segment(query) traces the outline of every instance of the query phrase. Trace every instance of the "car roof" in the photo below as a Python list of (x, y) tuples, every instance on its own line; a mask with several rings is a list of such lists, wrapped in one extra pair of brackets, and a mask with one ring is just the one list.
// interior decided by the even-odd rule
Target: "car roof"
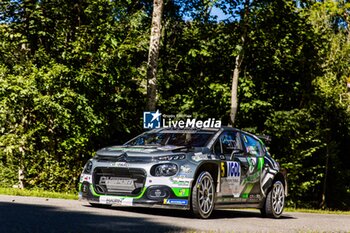
[(259, 141), (264, 145), (266, 145), (265, 144), (258, 135), (236, 128), (231, 126), (220, 126), (222, 127), (212, 128), (205, 128), (191, 129), (187, 129), (173, 128), (175, 127), (169, 128), (161, 128), (153, 129), (149, 131), (143, 132), (146, 133), (156, 133), (164, 131), (166, 131), (169, 133), (174, 133), (182, 131), (183, 132), (195, 133), (196, 132), (207, 132), (209, 131), (216, 132), (228, 130), (232, 130), (237, 131), (241, 133), (243, 133), (252, 137)]
[(192, 132), (190, 133), (205, 131), (211, 131), (215, 132), (227, 130), (232, 130), (240, 132), (248, 135), (251, 136), (260, 141), (260, 138), (256, 135), (252, 133), (239, 129), (235, 128), (231, 126), (222, 126), (219, 128), (220, 127), (214, 128), (216, 127), (209, 128), (211, 127), (206, 128), (190, 129), (169, 128), (161, 128), (148, 131), (154, 133), (162, 131), (163, 132), (173, 132), (171, 133), (180, 132)]
[(212, 131), (216, 132), (226, 130), (233, 130), (250, 134), (250, 133), (244, 131), (230, 126), (224, 126), (220, 127), (213, 127), (195, 128), (196, 129), (188, 128), (176, 128), (172, 127), (168, 128), (161, 128), (153, 129), (146, 132), (155, 133), (163, 131), (172, 131), (176, 132), (177, 131), (181, 132), (184, 131), (193, 132), (208, 131)]

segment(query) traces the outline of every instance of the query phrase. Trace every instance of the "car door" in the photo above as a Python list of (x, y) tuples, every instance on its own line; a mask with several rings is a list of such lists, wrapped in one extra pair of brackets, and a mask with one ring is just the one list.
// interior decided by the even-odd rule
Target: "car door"
[(233, 130), (225, 130), (221, 134), (216, 141), (213, 146), (213, 153), (220, 161), (220, 202), (241, 202), (241, 193), (244, 187), (242, 187), (241, 183), (242, 171), (242, 166), (246, 166), (243, 161), (239, 160), (237, 155), (244, 153), (243, 146), (241, 141), (240, 132)]
[(246, 198), (250, 202), (260, 201), (262, 199), (262, 195), (260, 186), (261, 184), (260, 179), (263, 166), (264, 162), (264, 154), (263, 147), (259, 140), (253, 136), (245, 133), (241, 133), (241, 139), (244, 149), (244, 153), (236, 154), (234, 159), (239, 161), (242, 165), (241, 185), (245, 187), (240, 197)]

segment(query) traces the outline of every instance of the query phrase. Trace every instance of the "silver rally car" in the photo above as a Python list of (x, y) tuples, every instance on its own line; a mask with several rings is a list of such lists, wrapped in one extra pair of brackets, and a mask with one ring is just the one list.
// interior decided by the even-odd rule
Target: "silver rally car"
[(80, 177), (79, 190), (79, 199), (88, 201), (92, 206), (134, 206), (167, 208), (191, 210), (198, 218), (208, 218), (214, 209), (241, 208), (257, 208), (261, 210), (262, 215), (275, 218), (280, 217), (283, 211), (287, 189), (286, 173), (270, 155), (264, 144), (258, 137), (246, 132), (230, 127), (223, 127), (219, 128), (207, 128), (192, 130), (163, 128), (151, 130), (140, 135), (121, 146), (114, 146), (98, 150), (95, 157), (87, 162)]

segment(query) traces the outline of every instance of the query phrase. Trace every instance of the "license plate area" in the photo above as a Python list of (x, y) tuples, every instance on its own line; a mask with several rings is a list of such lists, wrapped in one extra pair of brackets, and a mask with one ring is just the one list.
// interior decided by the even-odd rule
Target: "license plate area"
[(111, 177), (101, 176), (100, 178), (99, 185), (105, 185), (107, 189), (108, 192), (118, 191), (121, 192), (123, 191), (128, 192), (133, 191), (135, 188), (134, 179), (117, 177)]

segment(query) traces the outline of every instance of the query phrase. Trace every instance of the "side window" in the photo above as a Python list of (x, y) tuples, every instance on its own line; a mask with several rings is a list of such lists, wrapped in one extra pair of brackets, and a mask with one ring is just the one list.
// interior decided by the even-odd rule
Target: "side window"
[(243, 134), (243, 142), (247, 153), (256, 156), (262, 156), (263, 154), (263, 149), (261, 143), (259, 141), (248, 135)]
[(235, 149), (241, 149), (238, 133), (233, 131), (225, 131), (220, 135), (218, 139), (214, 145), (214, 153), (217, 155), (223, 154), (226, 155), (231, 155), (232, 151)]

